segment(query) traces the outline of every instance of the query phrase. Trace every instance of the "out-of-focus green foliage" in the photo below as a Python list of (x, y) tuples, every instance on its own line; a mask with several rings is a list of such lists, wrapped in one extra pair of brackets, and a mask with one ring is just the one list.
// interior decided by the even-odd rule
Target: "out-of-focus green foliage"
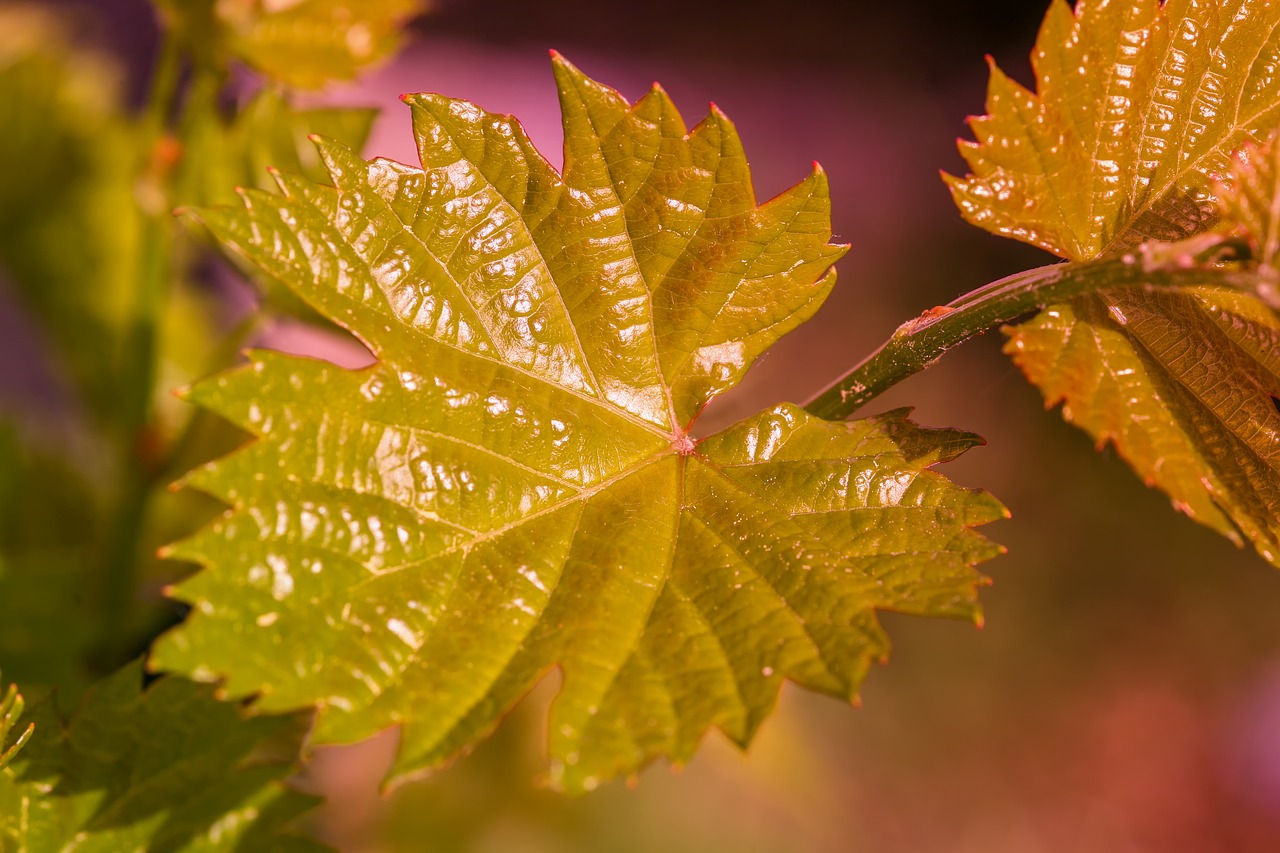
[(305, 176), (314, 181), (323, 181), (328, 175), (308, 137), (315, 134), (336, 140), (358, 151), (363, 147), (376, 115), (373, 109), (328, 107), (294, 108), (287, 96), (272, 88), (263, 88), (228, 119), (213, 111), (203, 112), (185, 135), (185, 157), (191, 166), (184, 171), (175, 195), (183, 205), (225, 204), (235, 200), (234, 188), (238, 186), (272, 187), (269, 172), (273, 169)]
[(93, 680), (89, 660), (101, 626), (96, 607), (102, 592), (93, 585), (94, 543), (102, 540), (102, 497), (83, 477), (45, 449), (40, 450), (20, 442), (14, 430), (0, 425), (0, 505), (6, 508), (0, 519), (0, 661), (7, 676), (29, 687), (59, 687), (66, 697), (76, 697)]
[(300, 837), (280, 831), (312, 802), (283, 788), (280, 781), (289, 773), (307, 724), (306, 716), (244, 718), (236, 705), (215, 700), (212, 689), (177, 678), (163, 678), (141, 691), (142, 665), (134, 663), (92, 688), (71, 720), (64, 723), (48, 698), (31, 706), (23, 719), (36, 725), (32, 739), (8, 766), (0, 770), (0, 848), (40, 853), (73, 849), (109, 853), (124, 850), (175, 851), (309, 851), (323, 848)]
[(0, 126), (6, 129), (0, 136), (0, 266), (48, 338), (50, 355), (94, 415), (105, 418), (116, 402), (121, 362), (120, 337), (129, 320), (127, 296), (134, 276), (140, 216), (133, 192), (137, 138), (121, 108), (118, 69), (106, 56), (71, 45), (55, 18), (32, 7), (0, 7)]

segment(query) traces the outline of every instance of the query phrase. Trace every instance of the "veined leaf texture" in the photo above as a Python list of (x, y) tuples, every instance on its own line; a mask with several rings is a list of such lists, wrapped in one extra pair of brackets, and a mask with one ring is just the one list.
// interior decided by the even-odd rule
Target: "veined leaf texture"
[(874, 613), (879, 609), (977, 619), (977, 564), (1000, 550), (970, 528), (1006, 514), (991, 496), (957, 487), (928, 469), (980, 441), (969, 433), (916, 427), (901, 411), (849, 423), (823, 422), (790, 405), (776, 406), (701, 441), (689, 430), (708, 399), (735, 384), (764, 349), (813, 314), (834, 283), (827, 183), (821, 169), (766, 204), (757, 205), (738, 134), (717, 110), (689, 132), (666, 94), (656, 87), (633, 105), (555, 57), (566, 142), (563, 174), (548, 166), (513, 119), (434, 94), (408, 96), (422, 167), (362, 160), (340, 145), (318, 140), (332, 187), (281, 174), (279, 194), (247, 190), (241, 207), (198, 211), (218, 239), (366, 343), (378, 364), (360, 371), (268, 352), (253, 353), (248, 365), (196, 385), (189, 397), (252, 432), (257, 440), (187, 480), (230, 504), (227, 515), (171, 552), (207, 566), (175, 593), (195, 607), (187, 623), (159, 641), (152, 665), (224, 681), (230, 696), (255, 695), (262, 711), (317, 705), (316, 742), (347, 742), (402, 723), (399, 775), (434, 765), (472, 744), (553, 667), (563, 678), (549, 724), (553, 784), (580, 791), (662, 755), (683, 762), (713, 725), (744, 745), (772, 707), (783, 679), (848, 699), (888, 645)]
[[(1266, 136), (1280, 121), (1280, 5), (1258, 0), (1099, 2), (1051, 5), (1033, 53), (1036, 92), (1022, 88), (993, 66), (986, 115), (971, 122), (975, 141), (960, 144), (972, 174), (947, 180), (966, 219), (997, 234), (1020, 239), (1074, 261), (1133, 253), (1144, 240), (1175, 241), (1211, 228), (1221, 215), (1215, 179), (1233, 185), (1232, 157), (1245, 146)], [(1250, 540), (1265, 559), (1280, 566), (1280, 413), (1273, 402), (1280, 389), (1274, 345), (1280, 329), (1274, 310), (1253, 295), (1209, 289), (1179, 292), (1104, 291), (1049, 309), (1010, 330), (1006, 349), (1051, 404), (1102, 444), (1110, 442), (1145, 481), (1166, 491), (1178, 509), (1236, 541)]]

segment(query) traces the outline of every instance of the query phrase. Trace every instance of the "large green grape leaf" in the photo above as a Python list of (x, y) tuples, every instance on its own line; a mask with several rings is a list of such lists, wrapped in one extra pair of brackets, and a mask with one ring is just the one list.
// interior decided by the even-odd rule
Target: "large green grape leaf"
[(167, 851), (311, 851), (325, 848), (287, 830), (289, 824), (312, 804), (311, 799), (288, 791), (281, 782), (292, 771), (307, 721), (306, 715), (245, 718), (237, 706), (215, 700), (212, 688), (173, 677), (160, 679), (141, 691), (142, 668), (135, 663), (95, 686), (70, 720), (64, 723), (49, 697), (32, 705), (23, 720), (35, 724), (33, 736), (7, 767), (0, 769), (0, 850), (38, 853), (72, 850), (111, 853), (128, 850)]
[[(1142, 241), (1178, 240), (1205, 230), (1219, 217), (1213, 178), (1230, 175), (1231, 154), (1248, 140), (1264, 136), (1280, 119), (1280, 5), (1260, 0), (1081, 2), (1074, 7), (1058, 0), (1050, 7), (1032, 56), (1038, 90), (1033, 95), (993, 67), (986, 115), (971, 122), (976, 141), (960, 145), (973, 174), (947, 180), (966, 219), (992, 232), (1023, 240), (1075, 261), (1117, 254), (1143, 264), (1186, 263), (1184, 256)], [(1274, 313), (1253, 296), (1211, 290), (1146, 292), (1105, 290), (1047, 310), (1010, 330), (1006, 348), (1050, 404), (1062, 402), (1064, 415), (1102, 443), (1111, 442), (1141, 477), (1168, 493), (1177, 508), (1235, 540), (1250, 539), (1265, 558), (1280, 566), (1280, 416), (1273, 398), (1280, 390), (1274, 343), (1278, 325)]]
[(834, 282), (827, 181), (821, 171), (758, 207), (737, 132), (717, 110), (689, 133), (667, 95), (657, 86), (634, 105), (555, 58), (566, 140), (563, 176), (541, 159), (516, 121), (440, 95), (409, 96), (422, 167), (359, 159), (343, 146), (318, 141), (335, 186), (280, 176), (281, 195), (245, 190), (243, 207), (198, 213), (222, 241), (365, 342), (379, 362), (361, 371), (268, 352), (251, 353), (248, 365), (195, 386), (189, 396), (257, 436), (246, 448), (191, 475), (188, 482), (231, 503), (228, 515), (171, 552), (208, 567), (176, 591), (195, 606), (187, 623), (159, 640), (151, 664), (211, 680), (269, 710), (318, 705), (317, 742), (349, 741), (401, 722), (400, 775), (436, 764), (481, 738), (547, 670), (558, 666), (564, 679), (549, 722), (553, 783), (577, 791), (664, 754), (683, 762), (712, 725), (744, 745), (770, 710), (783, 680), (851, 699), (869, 664), (888, 652), (875, 609), (977, 619), (975, 564), (999, 550), (969, 528), (1003, 516), (1000, 504), (926, 470), (980, 441), (970, 434), (917, 428), (900, 411), (852, 423), (823, 422), (788, 404), (772, 408), (699, 442), (689, 431), (708, 399), (735, 384), (762, 350), (814, 313)]

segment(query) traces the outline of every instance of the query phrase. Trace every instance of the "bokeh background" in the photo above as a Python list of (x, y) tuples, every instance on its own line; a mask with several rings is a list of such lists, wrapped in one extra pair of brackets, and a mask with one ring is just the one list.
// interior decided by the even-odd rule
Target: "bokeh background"
[[(910, 404), (924, 425), (968, 427), (990, 442), (944, 470), (962, 484), (989, 489), (1010, 507), (1014, 519), (986, 528), (1010, 553), (987, 566), (986, 627), (885, 615), (896, 648), (890, 665), (871, 672), (858, 709), (790, 687), (745, 757), (716, 734), (682, 772), (656, 764), (632, 786), (617, 782), (582, 799), (567, 799), (539, 788), (543, 710), (556, 685), (544, 682), (492, 739), (445, 771), (385, 793), (378, 783), (395, 747), (395, 732), (356, 747), (320, 750), (301, 785), (329, 797), (311, 827), (344, 851), (994, 851), (1270, 851), (1280, 849), (1280, 574), (1174, 512), (1164, 496), (1143, 486), (1113, 454), (1061, 422), (1000, 352), (999, 333), (967, 344), (871, 405), (869, 412)], [(1028, 56), (1043, 9), (1040, 0), (962, 3), (779, 2), (438, 0), (401, 57), (358, 82), (317, 93), (315, 101), (382, 107), (367, 153), (413, 161), (412, 140), (401, 91), (437, 91), (517, 116), (552, 162), (559, 161), (560, 129), (546, 49), (555, 47), (590, 75), (634, 99), (659, 79), (693, 125), (712, 99), (737, 123), (763, 200), (805, 176), (810, 160), (819, 160), (831, 177), (836, 235), (852, 245), (834, 294), (818, 316), (761, 359), (742, 387), (713, 404), (701, 423), (709, 430), (778, 400), (804, 401), (884, 340), (899, 322), (1000, 276), (1053, 260), (1042, 252), (988, 235), (961, 222), (937, 173), (963, 169), (953, 144), (968, 114), (982, 112), (987, 53), (1019, 80), (1029, 81)], [(89, 7), (50, 2), (127, 62), (139, 100), (156, 42), (152, 13), (143, 0), (101, 0)], [(262, 344), (357, 361), (360, 353), (295, 327), (277, 327)], [(40, 378), (13, 368), (13, 342), (3, 347), (6, 406), (40, 394)]]

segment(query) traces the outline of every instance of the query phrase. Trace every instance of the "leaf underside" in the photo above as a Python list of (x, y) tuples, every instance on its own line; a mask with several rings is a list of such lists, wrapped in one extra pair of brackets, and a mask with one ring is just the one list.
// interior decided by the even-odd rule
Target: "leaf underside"
[(1000, 550), (969, 528), (1005, 514), (991, 496), (958, 488), (926, 467), (955, 457), (980, 439), (957, 431), (919, 429), (901, 411), (853, 423), (824, 422), (784, 404), (695, 443), (688, 430), (709, 398), (738, 382), (756, 356), (815, 311), (834, 282), (827, 182), (821, 172), (757, 207), (738, 135), (716, 110), (691, 132), (657, 86), (634, 106), (556, 58), (566, 143), (563, 176), (541, 159), (515, 120), (435, 95), (408, 96), (423, 168), (359, 159), (340, 145), (319, 141), (334, 187), (280, 175), (280, 195), (246, 190), (243, 207), (206, 209), (199, 214), (220, 240), (365, 342), (379, 362), (360, 371), (268, 352), (252, 352), (248, 365), (197, 385), (189, 397), (255, 434), (257, 441), (187, 478), (233, 506), (224, 518), (171, 551), (208, 567), (176, 590), (195, 607), (189, 621), (159, 641), (151, 664), (213, 679), (265, 710), (317, 705), (316, 742), (345, 742), (403, 723), (397, 775), (429, 768), (474, 743), (550, 668), (564, 676), (549, 723), (553, 784), (578, 791), (664, 755), (683, 762), (713, 725), (744, 745), (771, 708), (783, 679), (851, 699), (870, 662), (888, 653), (874, 609), (977, 619), (975, 564)]
[(90, 690), (71, 721), (64, 723), (48, 697), (30, 707), (22, 723), (34, 722), (35, 734), (8, 767), (0, 769), (0, 848), (42, 853), (71, 850), (108, 853), (125, 850), (172, 851), (317, 851), (326, 848), (282, 830), (313, 801), (285, 790), (280, 781), (292, 771), (307, 723), (307, 716), (243, 718), (237, 706), (214, 699), (212, 688), (177, 678), (163, 678), (141, 691), (142, 667), (134, 663)]
[[(1056, 0), (1048, 12), (1033, 55), (1037, 92), (1025, 90), (993, 67), (985, 116), (970, 121), (976, 141), (960, 143), (972, 174), (947, 180), (964, 217), (987, 230), (1031, 243), (1073, 261), (1129, 253), (1146, 240), (1178, 240), (1210, 228), (1221, 216), (1215, 178), (1232, 184), (1231, 156), (1248, 141), (1263, 138), (1280, 120), (1280, 5), (1260, 0), (1081, 2), (1075, 6)], [(1238, 542), (1248, 538), (1265, 559), (1280, 566), (1280, 415), (1274, 402), (1280, 387), (1275, 345), (1280, 328), (1274, 312), (1252, 296), (1210, 289), (1173, 293), (1130, 290), (1097, 293), (1044, 311), (1029, 322), (1008, 329), (1007, 350), (1051, 405), (1062, 402), (1064, 415), (1102, 443), (1112, 442), (1141, 478), (1169, 494), (1176, 508)]]

